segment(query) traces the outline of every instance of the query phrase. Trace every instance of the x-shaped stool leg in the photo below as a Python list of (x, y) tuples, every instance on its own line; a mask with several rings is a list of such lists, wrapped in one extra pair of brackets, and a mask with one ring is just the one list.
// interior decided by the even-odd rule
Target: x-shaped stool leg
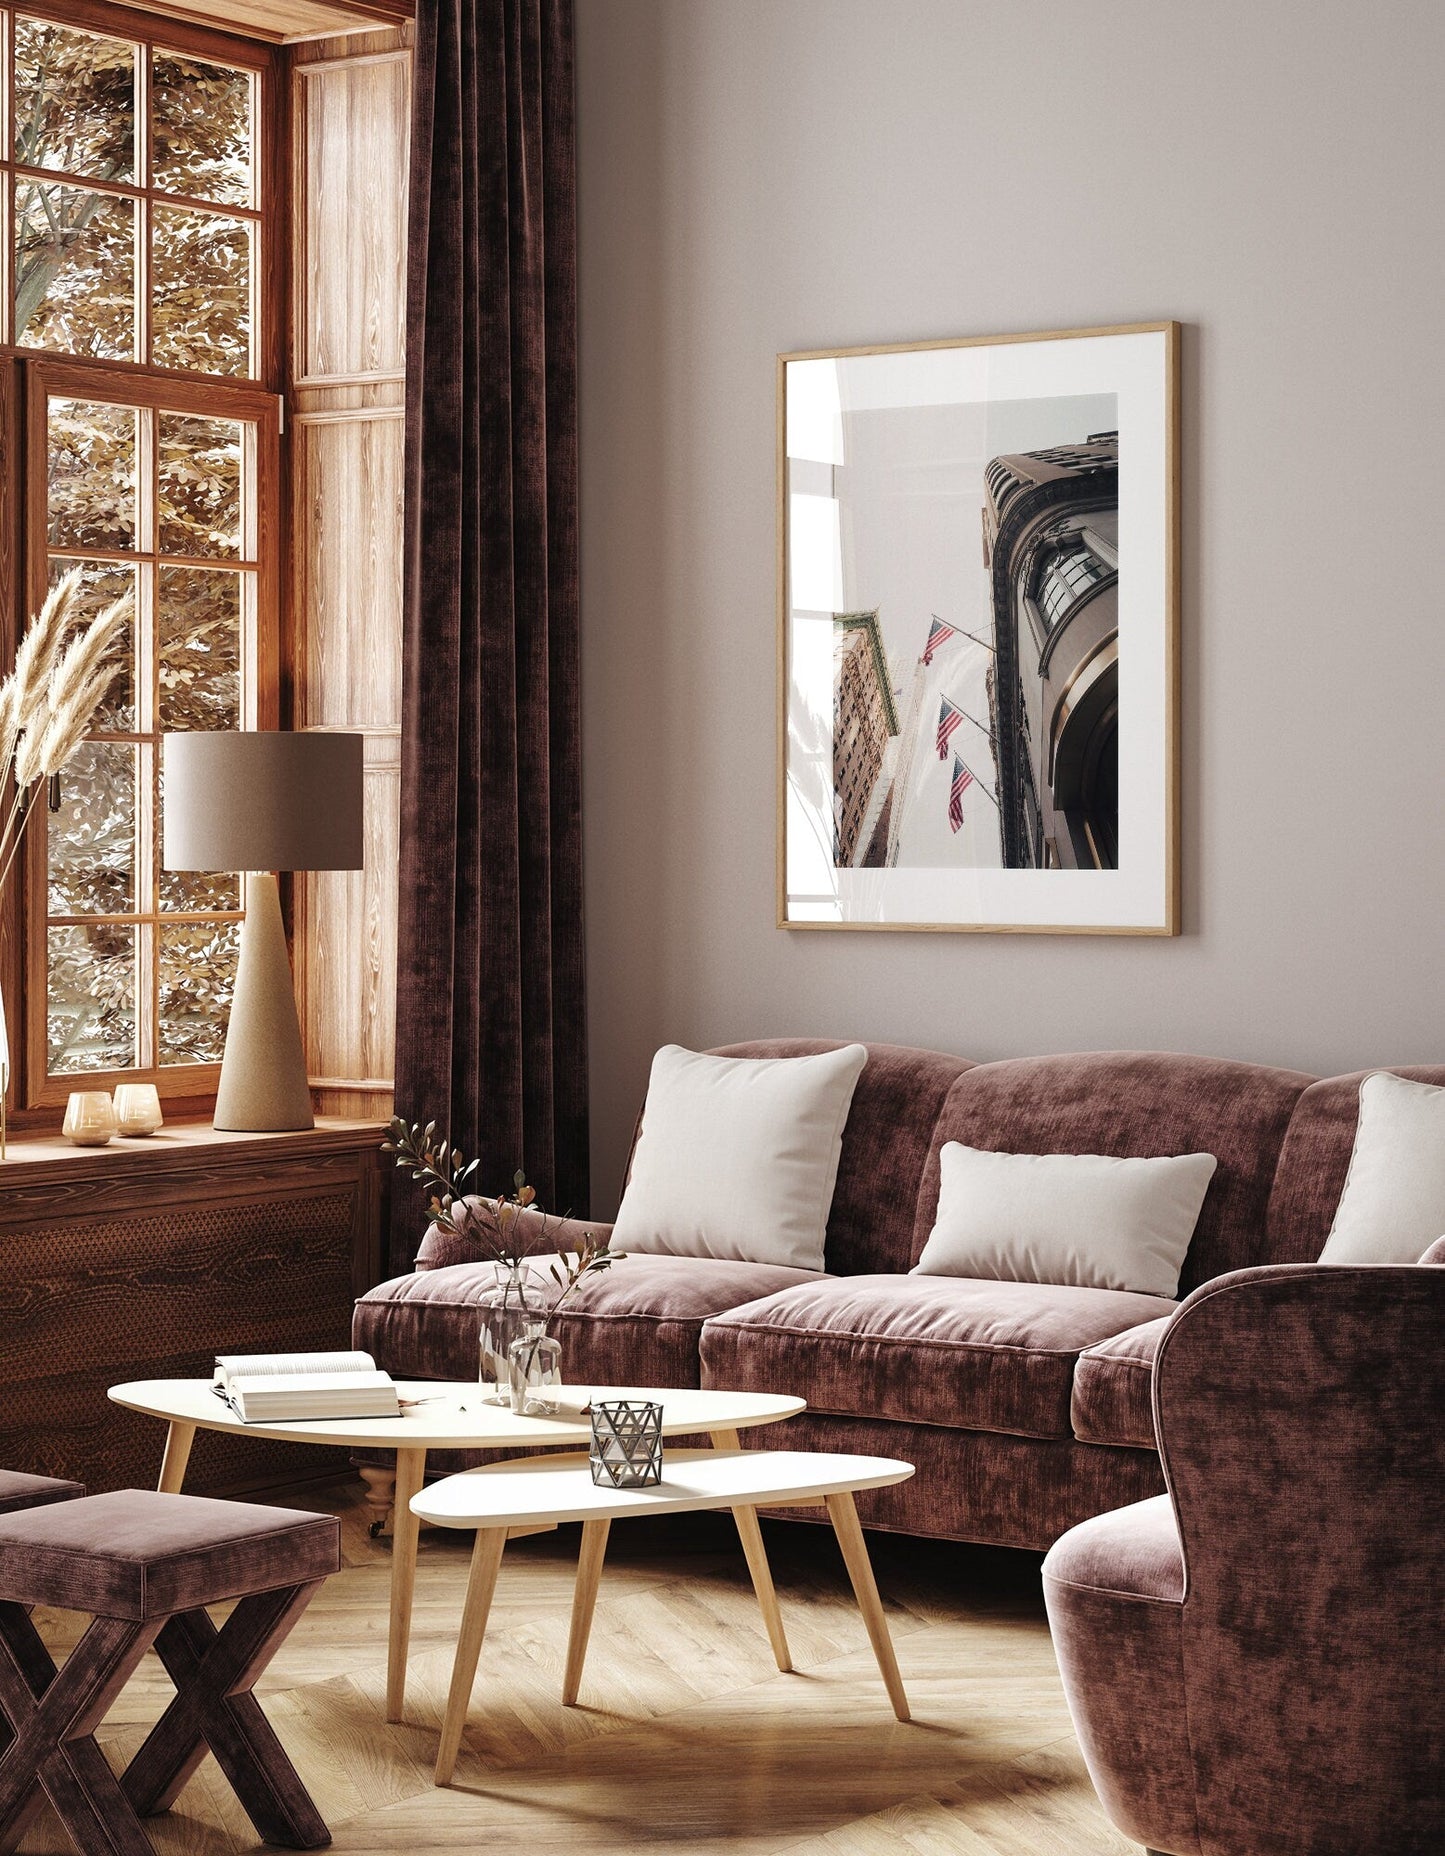
[(153, 1847), (92, 1736), (160, 1629), (160, 1623), (95, 1618), (58, 1672), (24, 1606), (0, 1601), (0, 1712), (9, 1724), (9, 1738), (0, 1748), (0, 1851), (13, 1851), (47, 1796), (82, 1856), (153, 1856)]
[(323, 1848), (332, 1840), (325, 1824), (250, 1689), (319, 1589), (319, 1582), (268, 1591), (240, 1600), (219, 1632), (204, 1610), (179, 1613), (166, 1621), (154, 1645), (178, 1693), (125, 1772), (121, 1785), (134, 1810), (142, 1816), (168, 1809), (206, 1754), (212, 1751), (260, 1836), (268, 1842), (302, 1849)]

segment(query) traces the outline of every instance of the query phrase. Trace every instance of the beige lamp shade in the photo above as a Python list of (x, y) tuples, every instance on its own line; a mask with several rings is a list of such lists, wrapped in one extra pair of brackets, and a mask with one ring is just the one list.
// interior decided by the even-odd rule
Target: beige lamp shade
[(164, 735), (162, 742), (164, 784), (163, 859), (166, 870), (248, 872), (235, 985), (214, 1117), (216, 1128), (247, 1133), (310, 1129), (314, 1118), (279, 896), (277, 871), (353, 870), (363, 867), (363, 742), (357, 734), (205, 731)]
[(361, 869), (363, 862), (363, 743), (360, 735), (314, 732), (222, 732), (168, 733), (162, 740), (164, 786), (163, 861), (166, 871), (288, 871)]

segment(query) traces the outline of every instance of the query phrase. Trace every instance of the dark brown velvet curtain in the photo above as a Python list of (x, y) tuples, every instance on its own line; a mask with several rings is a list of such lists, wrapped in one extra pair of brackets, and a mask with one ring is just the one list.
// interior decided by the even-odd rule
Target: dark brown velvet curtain
[[(481, 1189), (506, 1191), (520, 1166), (549, 1210), (587, 1210), (586, 1056), (581, 878), (576, 490), (574, 85), (572, 0), (421, 0), (417, 22), (408, 293), (406, 564), (396, 1108), (407, 1117), (449, 1124), (454, 1145), (482, 1156)], [(406, 1269), (422, 1234), (416, 1197), (396, 1182), (391, 1264)]]

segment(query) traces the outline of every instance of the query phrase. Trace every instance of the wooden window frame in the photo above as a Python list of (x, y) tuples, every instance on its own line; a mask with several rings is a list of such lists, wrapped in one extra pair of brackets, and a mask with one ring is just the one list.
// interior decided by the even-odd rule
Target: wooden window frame
[[(253, 421), (257, 431), (257, 624), (249, 645), (254, 677), (246, 725), (273, 729), (283, 722), (284, 560), (286, 492), (282, 405), (289, 322), (288, 222), (289, 153), (286, 56), (279, 46), (97, 0), (0, 0), (0, 33), (9, 34), (14, 13), (254, 72), (256, 181), (251, 207), (194, 201), (221, 216), (248, 218), (254, 225), (252, 292), (254, 375), (205, 374), (122, 359), (99, 360), (0, 341), (0, 459), (22, 460), (23, 484), (10, 469), (0, 475), (0, 661), (9, 665), (28, 618), (45, 595), (48, 575), (46, 537), (45, 404), (49, 394)], [(41, 818), (32, 824), (0, 922), (0, 978), (9, 1015), (16, 1128), (49, 1126), (74, 1088), (109, 1088), (122, 1081), (154, 1082), (173, 1112), (205, 1112), (214, 1101), (220, 1065), (176, 1065), (48, 1076), (47, 831)], [(0, 219), (0, 280), (6, 307), (0, 335), (8, 332), (14, 230), (9, 161), (0, 166), (6, 192)], [(154, 194), (166, 203), (184, 198), (150, 189), (148, 171), (130, 183), (100, 182), (95, 190), (134, 198)], [(13, 60), (7, 57), (0, 113), (8, 148)], [(88, 178), (45, 169), (45, 179), (91, 186)], [(145, 286), (145, 258), (137, 252), (137, 290)], [(137, 110), (146, 107), (144, 84), (138, 86)]]
[[(48, 590), (48, 550), (44, 544), (47, 508), (47, 407), (51, 398), (82, 399), (255, 423), (256, 432), (254, 558), (196, 560), (201, 569), (241, 568), (255, 573), (255, 618), (250, 637), (243, 637), (242, 726), (274, 730), (280, 719), (280, 639), (275, 617), (280, 607), (281, 565), (277, 536), (280, 508), (280, 435), (277, 397), (249, 382), (223, 382), (213, 377), (153, 379), (62, 358), (26, 364), (27, 492), (27, 607), (36, 611)], [(154, 1082), (166, 1099), (213, 1096), (219, 1084), (219, 1064), (147, 1065), (109, 1071), (48, 1074), (47, 1010), (35, 1010), (34, 1001), (48, 1001), (48, 835), (42, 814), (31, 825), (24, 852), (26, 896), (35, 900), (26, 913), (25, 1106), (58, 1107), (76, 1087), (111, 1087), (122, 1081)], [(86, 549), (77, 552), (109, 564), (166, 565), (171, 558), (139, 547), (133, 552)], [(136, 1012), (143, 1047), (156, 1045), (153, 987), (137, 995)], [(141, 506), (154, 498), (158, 460), (143, 456), (137, 494)], [(156, 926), (187, 919), (185, 912), (135, 910), (135, 920)], [(243, 911), (200, 911), (204, 919), (238, 919)], [(147, 856), (159, 829), (153, 819), (143, 847)], [(160, 737), (159, 727), (145, 733), (133, 731), (136, 740)]]

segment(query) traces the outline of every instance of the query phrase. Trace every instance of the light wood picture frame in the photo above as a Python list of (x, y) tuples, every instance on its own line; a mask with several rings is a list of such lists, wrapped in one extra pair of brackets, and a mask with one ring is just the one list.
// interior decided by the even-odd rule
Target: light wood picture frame
[(778, 925), (790, 929), (1172, 935), (1179, 933), (1179, 323), (1161, 323), (784, 353), (777, 358)]

